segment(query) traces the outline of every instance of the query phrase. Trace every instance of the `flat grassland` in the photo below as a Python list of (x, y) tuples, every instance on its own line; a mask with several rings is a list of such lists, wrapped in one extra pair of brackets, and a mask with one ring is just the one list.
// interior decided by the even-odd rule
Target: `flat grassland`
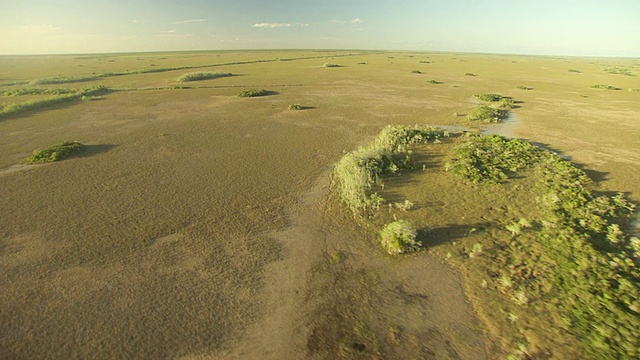
[[(523, 216), (536, 208), (525, 190), (505, 199), (450, 180), (438, 169), (428, 180), (392, 179), (386, 198), (400, 201), (410, 194), (421, 194), (415, 217), (426, 216), (424, 223), (436, 227), (425, 250), (391, 259), (380, 249), (371, 230), (360, 226), (338, 202), (331, 190), (330, 169), (345, 153), (372, 139), (387, 124), (420, 124), (469, 126), (464, 116), (478, 104), (473, 94), (496, 93), (514, 98), (518, 122), (509, 124), (510, 136), (522, 138), (559, 152), (585, 169), (599, 192), (621, 192), (634, 202), (640, 201), (640, 91), (640, 59), (555, 58), (495, 55), (338, 51), (223, 51), (204, 52), (55, 56), (0, 56), (0, 235), (0, 358), (212, 358), (233, 359), (256, 358), (493, 358), (514, 354), (515, 342), (503, 341), (506, 314), (491, 314), (492, 305), (468, 295), (476, 284), (445, 260), (449, 251), (484, 222)], [(552, 344), (535, 343), (534, 330), (522, 329), (528, 344), (517, 355), (581, 356), (579, 339), (559, 340)], [(65, 141), (80, 141), (88, 151), (59, 162), (27, 166), (25, 159), (35, 151)], [(182, 75), (196, 71), (232, 73), (225, 77), (189, 82), (176, 81)], [(79, 96), (48, 104), (43, 100), (99, 89), (83, 102)], [(427, 148), (425, 163), (434, 168), (443, 154)], [(241, 98), (239, 92), (264, 88), (267, 96)], [(637, 76), (607, 72), (620, 67)], [(602, 83), (621, 90), (591, 88)], [(301, 110), (290, 110), (290, 104), (301, 104)], [(526, 190), (526, 178), (515, 184)]]

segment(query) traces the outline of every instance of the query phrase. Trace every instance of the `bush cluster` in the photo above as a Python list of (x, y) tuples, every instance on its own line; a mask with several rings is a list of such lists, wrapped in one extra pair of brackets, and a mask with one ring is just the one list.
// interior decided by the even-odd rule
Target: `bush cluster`
[(232, 73), (218, 71), (216, 72), (205, 72), (199, 71), (201, 72), (192, 72), (184, 74), (177, 78), (176, 81), (180, 82), (184, 82), (197, 81), (232, 76)]
[(344, 155), (334, 168), (333, 172), (337, 185), (338, 192), (341, 199), (355, 215), (365, 212), (370, 213), (378, 209), (384, 200), (377, 192), (371, 191), (377, 186), (382, 185), (382, 177), (386, 175), (395, 174), (402, 169), (410, 168), (410, 158), (407, 147), (413, 144), (436, 140), (442, 136), (448, 136), (446, 132), (429, 128), (423, 128), (398, 125), (389, 125), (383, 129), (374, 141), (370, 143)]
[(72, 156), (79, 153), (86, 151), (86, 147), (82, 144), (76, 141), (68, 142), (68, 141), (53, 145), (44, 149), (35, 150), (32, 156), (27, 159), (27, 162), (32, 164), (39, 163), (44, 163), (58, 161)]
[(265, 96), (269, 94), (270, 93), (266, 90), (262, 89), (249, 89), (251, 90), (247, 90), (243, 91), (236, 96), (240, 97), (254, 97)]
[(590, 87), (596, 89), (611, 90), (620, 90), (622, 89), (611, 85), (605, 84), (595, 84), (597, 85), (593, 85)]
[(508, 179), (510, 175), (528, 167), (535, 163), (541, 155), (541, 150), (528, 142), (520, 139), (510, 139), (497, 135), (469, 135), (468, 140), (455, 147), (453, 157), (447, 162), (446, 167), (455, 174), (475, 183), (488, 182), (501, 182)]
[[(535, 226), (522, 220), (507, 227), (523, 246), (527, 240), (543, 246), (543, 253), (537, 253), (537, 246), (529, 245), (516, 249), (505, 247), (506, 254), (498, 254), (495, 258), (510, 258), (512, 251), (524, 251), (527, 255), (547, 258), (551, 267), (534, 277), (522, 275), (507, 279), (509, 288), (529, 288), (541, 302), (558, 301), (562, 316), (561, 323), (552, 325), (566, 328), (583, 342), (587, 358), (637, 359), (640, 354), (640, 338), (636, 335), (640, 325), (640, 240), (626, 235), (621, 229), (634, 210), (634, 206), (624, 199), (623, 195), (596, 195), (589, 190), (590, 180), (584, 172), (555, 154), (540, 149), (522, 140), (509, 140), (495, 135), (485, 136), (472, 136), (455, 149), (455, 157), (448, 167), (459, 176), (474, 182), (491, 181), (504, 181), (514, 173), (526, 168), (533, 168), (535, 176), (539, 178), (537, 189), (545, 220)], [(526, 265), (531, 268), (539, 268), (538, 263)]]

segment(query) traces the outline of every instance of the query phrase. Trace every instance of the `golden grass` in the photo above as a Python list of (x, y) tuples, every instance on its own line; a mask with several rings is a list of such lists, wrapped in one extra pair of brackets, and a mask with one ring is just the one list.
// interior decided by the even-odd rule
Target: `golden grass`
[[(639, 91), (594, 91), (592, 84), (611, 84), (624, 89), (637, 88), (637, 78), (604, 72), (610, 60), (479, 55), (368, 53), (339, 57), (349, 51), (228, 51), (211, 52), (29, 57), (3, 57), (0, 66), (0, 84), (60, 76), (80, 77), (103, 73), (281, 58), (316, 57), (302, 60), (260, 62), (226, 66), (222, 69), (240, 76), (220, 78), (212, 82), (194, 83), (191, 89), (167, 89), (184, 70), (98, 78), (89, 83), (127, 90), (104, 95), (101, 101), (71, 103), (0, 120), (0, 253), (1, 280), (0, 315), (5, 321), (0, 348), (11, 349), (7, 357), (91, 357), (100, 352), (115, 357), (155, 358), (221, 354), (222, 349), (243, 350), (241, 338), (271, 310), (266, 285), (288, 295), (269, 275), (273, 265), (293, 263), (271, 232), (287, 228), (290, 215), (320, 175), (347, 151), (367, 142), (386, 124), (464, 124), (464, 117), (452, 117), (451, 113), (467, 114), (474, 106), (472, 94), (495, 93), (512, 95), (523, 102), (515, 111), (521, 120), (514, 135), (547, 145), (586, 166), (602, 191), (621, 191), (640, 201), (637, 170), (640, 165)], [(480, 327), (460, 296), (451, 294), (446, 271), (421, 284), (422, 293), (459, 306), (460, 319), (446, 324), (455, 314), (437, 317), (453, 331), (429, 332), (420, 315), (428, 301), (402, 305), (409, 295), (377, 301), (400, 279), (406, 289), (419, 278), (409, 267), (421, 268), (430, 259), (421, 252), (401, 263), (366, 259), (368, 251), (380, 251), (374, 235), (372, 244), (350, 243), (341, 262), (332, 266), (351, 305), (336, 308), (349, 328), (334, 333), (355, 337), (346, 349), (352, 352), (354, 343), (367, 345), (365, 352), (379, 350), (378, 357), (393, 357), (385, 345), (389, 334), (388, 325), (412, 324), (405, 333), (392, 331), (400, 355), (420, 358), (419, 346), (428, 346), (441, 355), (445, 343), (467, 355), (479, 349), (469, 344), (462, 323)], [(480, 224), (508, 217), (518, 218), (535, 210), (525, 190), (512, 189), (504, 195), (436, 178), (434, 183), (388, 182), (399, 193), (386, 195), (391, 200), (412, 200), (416, 208), (403, 214), (416, 226), (434, 225), (445, 245), (433, 247), (441, 256), (482, 243)], [(34, 150), (67, 139), (76, 139), (90, 147), (85, 156), (36, 167), (13, 168)], [(500, 343), (501, 335), (489, 310), (501, 303), (490, 303), (478, 309), (497, 354), (509, 353)], [(317, 217), (319, 233), (331, 233), (347, 222), (331, 206)], [(394, 304), (384, 308), (398, 323), (369, 313), (367, 328), (352, 317), (372, 302)], [(235, 97), (242, 89), (267, 88), (279, 94), (247, 100)], [(417, 68), (443, 83), (435, 87), (410, 72)], [(288, 104), (313, 104), (309, 111), (288, 111)], [(311, 247), (325, 243), (314, 235), (303, 235)], [(617, 60), (615, 64), (637, 69), (638, 60)], [(363, 276), (348, 271), (355, 261), (360, 262)], [(344, 66), (333, 70), (318, 66), (328, 61)], [(411, 339), (429, 337), (439, 340), (419, 345)], [(0, 97), (1, 103), (17, 102), (19, 97)], [(464, 280), (468, 289), (480, 285), (471, 278)], [(421, 195), (421, 201), (400, 195), (404, 192)], [(267, 345), (274, 331), (259, 334)], [(306, 351), (289, 349), (297, 357), (306, 358)], [(46, 85), (73, 88), (85, 83)], [(334, 292), (325, 290), (317, 299), (330, 298)], [(554, 336), (554, 330), (529, 340)], [(0, 92), (27, 85), (3, 86)], [(363, 275), (380, 273), (382, 281)], [(445, 192), (455, 192), (455, 198), (442, 198)], [(429, 160), (427, 172), (439, 162)], [(215, 66), (197, 71), (221, 71)], [(505, 323), (516, 318), (504, 313)], [(315, 289), (298, 289), (306, 295)], [(580, 75), (566, 71), (580, 68)]]

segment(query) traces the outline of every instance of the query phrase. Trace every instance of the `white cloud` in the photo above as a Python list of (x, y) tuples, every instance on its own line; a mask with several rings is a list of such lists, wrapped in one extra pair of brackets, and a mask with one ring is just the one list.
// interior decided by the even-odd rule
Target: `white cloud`
[(287, 27), (300, 26), (305, 27), (309, 25), (310, 24), (300, 23), (293, 23), (295, 24), (289, 23), (257, 23), (253, 25), (252, 26), (252, 27), (261, 28), (280, 28)]
[(192, 23), (205, 22), (208, 20), (204, 19), (189, 19), (191, 20), (187, 20), (175, 21), (170, 24), (183, 24)]
[(364, 21), (358, 18), (353, 18), (355, 19), (347, 20), (330, 20), (331, 23), (342, 24), (355, 24), (364, 23)]

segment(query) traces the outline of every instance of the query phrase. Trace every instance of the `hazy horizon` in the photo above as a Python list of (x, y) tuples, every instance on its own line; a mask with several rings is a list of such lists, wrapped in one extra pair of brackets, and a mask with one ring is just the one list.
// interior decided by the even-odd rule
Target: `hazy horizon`
[(450, 52), (587, 57), (640, 57), (640, 22), (635, 21), (640, 14), (640, 3), (628, 0), (600, 1), (572, 1), (554, 2), (547, 0), (530, 3), (515, 3), (511, 1), (476, 1), (462, 0), (445, 2), (412, 0), (348, 1), (329, 0), (322, 2), (281, 0), (267, 3), (254, 0), (188, 0), (180, 3), (146, 0), (131, 2), (116, 0), (105, 3), (89, 3), (77, 0), (61, 0), (53, 4), (45, 0), (26, 0), (4, 4), (0, 19), (0, 55), (42, 55), (229, 50), (273, 50), (318, 49)]

